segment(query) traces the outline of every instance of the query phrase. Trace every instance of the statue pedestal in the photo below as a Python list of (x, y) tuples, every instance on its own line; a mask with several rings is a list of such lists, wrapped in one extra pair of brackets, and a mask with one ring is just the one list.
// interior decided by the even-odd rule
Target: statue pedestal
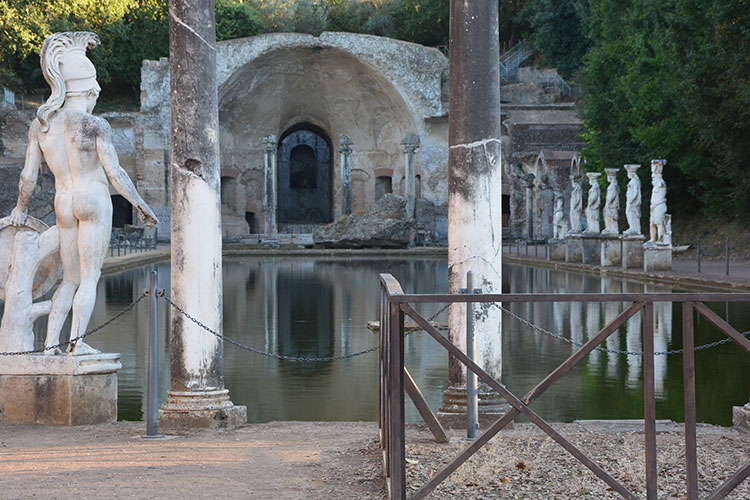
[(645, 237), (641, 234), (624, 234), (622, 238), (622, 265), (623, 269), (642, 269), (644, 266), (644, 249), (643, 244)]
[(553, 261), (566, 261), (566, 241), (562, 239), (550, 239), (548, 242), (549, 253), (548, 260)]
[(620, 266), (622, 261), (622, 239), (621, 235), (617, 234), (602, 233), (601, 237), (600, 266), (605, 267)]
[(202, 428), (237, 428), (247, 424), (247, 410), (245, 406), (236, 406), (231, 402), (227, 389), (211, 391), (187, 391), (183, 392), (169, 391), (167, 395), (167, 399), (158, 412), (159, 429), (166, 432)]
[(647, 242), (644, 246), (643, 268), (645, 272), (656, 271), (668, 271), (672, 269), (672, 261), (673, 247), (669, 245), (651, 244)]
[[(444, 391), (443, 401), (438, 411), (437, 416), (442, 426), (447, 429), (467, 429), (467, 391), (465, 386), (450, 386)], [(478, 419), (479, 429), (485, 429), (489, 427), (511, 408), (509, 404), (494, 391), (484, 391), (480, 389), (478, 393)], [(513, 429), (513, 421), (504, 428)]]
[(581, 262), (584, 264), (590, 264), (599, 265), (601, 258), (601, 233), (584, 233), (582, 240), (582, 257)]
[(47, 356), (36, 354), (0, 357), (0, 423), (50, 425), (88, 425), (114, 422), (117, 418), (117, 370), (121, 368), (119, 353), (101, 353), (97, 354), (71, 356), (67, 355)]
[(742, 406), (733, 407), (733, 424), (734, 428), (747, 432), (750, 432), (750, 402)]
[(565, 241), (566, 245), (565, 252), (565, 261), (568, 262), (580, 263), (582, 261), (583, 245), (583, 236), (580, 232), (575, 234), (567, 234)]

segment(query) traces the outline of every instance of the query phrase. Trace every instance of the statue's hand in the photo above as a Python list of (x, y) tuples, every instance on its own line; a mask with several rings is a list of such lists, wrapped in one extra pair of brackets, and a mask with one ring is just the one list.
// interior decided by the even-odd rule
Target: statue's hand
[(13, 226), (21, 226), (25, 225), (27, 218), (27, 212), (21, 210), (16, 206), (12, 211), (10, 217), (10, 224)]
[(138, 207), (145, 227), (149, 229), (154, 227), (158, 223), (158, 219), (151, 209), (147, 205), (143, 205), (145, 206)]

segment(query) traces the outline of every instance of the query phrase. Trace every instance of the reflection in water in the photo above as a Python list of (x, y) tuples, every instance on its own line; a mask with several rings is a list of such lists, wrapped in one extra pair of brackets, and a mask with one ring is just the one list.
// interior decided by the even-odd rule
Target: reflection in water
[[(377, 336), (366, 329), (366, 322), (378, 318), (379, 272), (393, 273), (408, 293), (445, 292), (448, 280), (447, 264), (443, 258), (397, 259), (337, 259), (249, 258), (224, 260), (224, 333), (235, 340), (268, 352), (308, 357), (333, 356), (359, 351), (377, 345)], [(246, 405), (250, 422), (277, 420), (375, 420), (378, 406), (378, 353), (330, 363), (303, 363), (266, 358), (225, 345), (225, 381), (235, 403)], [(545, 418), (558, 421), (591, 418), (642, 418), (642, 357), (594, 352), (537, 400), (532, 407)], [(95, 348), (122, 353), (123, 368), (119, 374), (119, 412), (122, 419), (142, 419), (145, 399), (149, 314), (145, 300), (136, 309), (89, 339)], [(747, 372), (747, 355), (731, 344), (696, 353), (698, 420), (729, 425), (731, 421), (731, 406), (747, 403), (750, 379), (736, 375)], [(505, 317), (503, 324), (503, 381), (517, 396), (525, 393), (574, 352), (576, 348)], [(577, 343), (585, 342), (629, 305), (621, 303), (578, 303), (506, 303), (513, 312)], [(670, 288), (575, 273), (505, 265), (503, 269), (503, 290), (515, 293), (545, 292), (576, 293), (661, 292)], [(430, 404), (436, 409), (447, 385), (447, 353), (425, 333), (415, 333), (405, 338), (405, 363)], [(96, 309), (90, 325), (97, 326), (125, 307), (148, 286), (149, 266), (104, 277), (98, 286)], [(657, 416), (682, 421), (682, 356), (655, 356)], [(681, 348), (681, 310), (678, 304), (656, 303), (654, 317), (655, 351)], [(642, 350), (642, 316), (638, 313), (603, 343), (607, 349)], [(169, 385), (168, 372), (169, 318), (166, 302), (160, 302), (160, 397), (163, 402)], [(743, 332), (750, 328), (750, 311), (742, 304), (730, 305), (733, 325)], [(722, 338), (707, 321), (696, 322), (696, 345)], [(169, 263), (158, 264), (159, 287), (169, 289)], [(438, 311), (442, 304), (419, 304), (417, 308), (426, 318)], [(46, 322), (38, 321), (35, 329), (41, 343)], [(417, 412), (408, 402), (407, 419), (417, 421)], [(724, 316), (724, 303), (713, 306)], [(447, 321), (447, 312), (436, 319)]]

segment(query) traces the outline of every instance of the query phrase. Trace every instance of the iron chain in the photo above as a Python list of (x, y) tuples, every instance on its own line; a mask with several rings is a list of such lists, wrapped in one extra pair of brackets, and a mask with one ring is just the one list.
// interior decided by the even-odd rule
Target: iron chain
[[(561, 335), (550, 331), (532, 323), (524, 318), (517, 315), (503, 306), (497, 305), (503, 312), (520, 322), (532, 328), (533, 329), (557, 339), (575, 346), (580, 347), (585, 344), (576, 342)], [(643, 356), (644, 353), (640, 351), (633, 351), (596, 347), (594, 350), (607, 353), (638, 356)], [(714, 342), (694, 347), (694, 351), (707, 349), (731, 342), (733, 340), (729, 338), (725, 338)], [(683, 348), (674, 350), (660, 351), (654, 353), (654, 355), (665, 355), (680, 354), (684, 352)], [(750, 330), (741, 334), (746, 337), (750, 335)]]
[(220, 339), (241, 349), (271, 358), (285, 361), (308, 362), (324, 362), (348, 359), (379, 350), (379, 345), (362, 351), (344, 355), (314, 358), (310, 357), (303, 357), (282, 355), (268, 352), (248, 346), (223, 335), (213, 330), (195, 318), (180, 307), (165, 294), (163, 298), (177, 311), (199, 327)]
[(101, 330), (109, 325), (134, 308), (134, 307), (149, 294), (144, 292), (143, 294), (121, 311), (105, 322), (97, 327), (90, 330), (79, 336), (67, 341), (35, 350), (12, 352), (0, 352), (0, 356), (8, 356), (41, 353), (59, 348), (76, 342), (84, 338)]

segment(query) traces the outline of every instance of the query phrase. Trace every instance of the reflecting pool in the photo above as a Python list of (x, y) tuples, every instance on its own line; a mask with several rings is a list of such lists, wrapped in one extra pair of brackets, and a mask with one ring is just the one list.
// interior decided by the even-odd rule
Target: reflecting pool
[[(224, 333), (232, 339), (268, 352), (305, 357), (327, 357), (356, 352), (377, 345), (377, 337), (366, 328), (367, 321), (378, 319), (379, 272), (393, 273), (408, 293), (446, 292), (448, 275), (445, 257), (393, 258), (312, 258), (267, 256), (224, 259)], [(249, 421), (296, 420), (376, 420), (378, 408), (377, 352), (349, 359), (326, 363), (280, 361), (225, 345), (225, 382), (235, 404), (247, 405)], [(595, 351), (532, 405), (543, 417), (557, 422), (578, 419), (643, 418), (642, 357)], [(121, 353), (123, 367), (119, 374), (119, 418), (127, 420), (141, 420), (145, 404), (149, 312), (146, 300), (91, 338), (89, 344), (104, 351)], [(698, 421), (731, 426), (731, 407), (746, 403), (750, 395), (750, 357), (731, 343), (696, 353)], [(574, 347), (505, 316), (503, 326), (503, 381), (516, 395), (522, 395), (571, 354)], [(575, 272), (503, 265), (504, 292), (569, 292), (574, 293), (669, 292), (673, 288)], [(507, 305), (516, 314), (577, 343), (584, 342), (628, 305), (621, 303), (518, 303)], [(432, 408), (437, 409), (447, 384), (447, 353), (424, 332), (407, 336), (405, 361)], [(90, 326), (97, 326), (125, 308), (147, 288), (151, 265), (103, 277), (99, 284), (96, 307)], [(657, 418), (682, 421), (682, 355), (655, 356)], [(655, 348), (657, 352), (681, 348), (681, 305), (668, 303), (655, 303)], [(604, 343), (607, 349), (641, 351), (641, 317), (639, 313)], [(160, 301), (160, 401), (164, 401), (168, 389), (169, 325), (166, 301)], [(709, 305), (741, 332), (750, 329), (750, 310), (746, 304), (720, 304)], [(703, 319), (696, 320), (696, 346), (717, 340), (723, 336)], [(169, 289), (169, 262), (157, 264), (159, 287)], [(420, 305), (425, 318), (432, 316), (441, 305)], [(406, 418), (416, 421), (419, 417), (409, 401)], [(40, 320), (35, 328), (41, 333), (46, 325)], [(447, 312), (436, 319), (447, 321)]]

